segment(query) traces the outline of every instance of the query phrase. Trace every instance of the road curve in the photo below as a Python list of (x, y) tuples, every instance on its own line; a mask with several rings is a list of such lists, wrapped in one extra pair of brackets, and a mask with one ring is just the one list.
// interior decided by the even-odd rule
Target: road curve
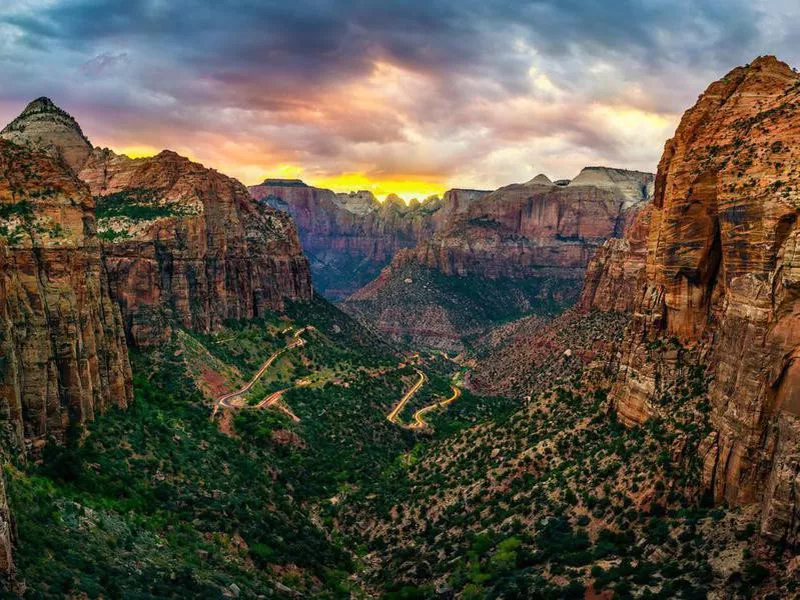
[(272, 354), (247, 384), (238, 390), (221, 396), (217, 399), (214, 410), (215, 414), (220, 407), (232, 409), (237, 408), (229, 403), (229, 401), (246, 393), (252, 388), (279, 356), (288, 350), (301, 345), (305, 343), (303, 339), (298, 337), (310, 327), (304, 327), (293, 334), (293, 340), (283, 348)]
[(415, 412), (413, 416), (414, 422), (407, 427), (413, 429), (418, 429), (423, 428), (427, 425), (423, 418), (425, 414), (437, 408), (446, 406), (455, 401), (461, 395), (461, 391), (458, 387), (450, 385), (454, 394), (446, 400), (422, 408)]
[(420, 369), (415, 369), (415, 370), (419, 376), (419, 380), (412, 387), (401, 399), (395, 407), (387, 416), (388, 420), (393, 423), (397, 423), (397, 418), (399, 414), (403, 409), (407, 403), (419, 389), (420, 389), (427, 379), (427, 377)]

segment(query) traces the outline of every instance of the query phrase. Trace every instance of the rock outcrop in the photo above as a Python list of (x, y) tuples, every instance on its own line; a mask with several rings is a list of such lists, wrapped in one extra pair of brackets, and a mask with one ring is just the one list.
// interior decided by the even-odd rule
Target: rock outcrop
[(284, 213), (257, 205), (241, 183), (169, 151), (150, 158), (133, 159), (105, 150), (96, 150), (78, 174), (87, 183), (98, 202), (98, 226), (104, 245), (113, 296), (121, 303), (127, 331), (136, 345), (145, 346), (161, 343), (169, 334), (171, 322), (176, 321), (186, 328), (206, 333), (220, 327), (226, 319), (247, 319), (262, 316), (268, 311), (283, 310), (285, 300), (309, 300), (312, 296), (310, 272), (291, 218)]
[[(286, 299), (307, 300), (312, 297), (310, 272), (291, 219), (286, 214), (256, 204), (242, 183), (166, 150), (150, 158), (132, 159), (105, 149), (93, 149), (75, 121), (47, 99), (34, 101), (2, 134), (18, 142), (65, 158), (79, 178), (88, 184), (97, 205), (97, 222), (109, 275), (112, 297), (120, 304), (129, 340), (142, 347), (157, 344), (168, 338), (174, 323), (201, 332), (210, 332), (228, 319), (255, 318), (270, 310), (281, 310)], [(80, 140), (84, 150), (77, 151)]]
[(132, 399), (131, 376), (119, 307), (112, 301), (95, 226), (94, 204), (88, 190), (63, 162), (0, 140), (0, 367), (0, 420), (4, 421), (2, 447), (20, 453), (50, 437), (61, 439), (70, 424), (86, 422), (109, 406), (124, 406)]
[(468, 190), (449, 190), (442, 200), (435, 197), (407, 204), (400, 198), (392, 194), (381, 204), (369, 191), (338, 194), (330, 190), (309, 186), (298, 180), (266, 179), (263, 184), (249, 188), (254, 198), (265, 205), (287, 212), (296, 222), (304, 251), (309, 257), (316, 288), (330, 300), (340, 300), (374, 279), (401, 249), (410, 248), (429, 237), (457, 214), (461, 214), (472, 201), (485, 193)]
[(665, 386), (663, 366), (647, 359), (654, 340), (673, 338), (702, 357), (708, 369), (712, 433), (703, 443), (704, 482), (716, 501), (736, 505), (762, 503), (762, 532), (790, 544), (800, 544), (800, 361), (800, 232), (796, 226), (800, 201), (800, 180), (797, 169), (800, 158), (800, 75), (773, 57), (762, 57), (746, 67), (737, 68), (709, 87), (682, 119), (674, 137), (667, 142), (657, 174), (646, 265), (646, 283), (636, 298), (633, 322), (624, 339), (622, 365), (612, 393), (621, 420), (638, 424), (660, 409), (652, 401), (659, 388)]
[[(610, 175), (601, 178), (602, 170), (591, 168), (591, 178), (602, 186), (586, 183), (584, 172), (566, 186), (558, 186), (541, 174), (527, 183), (509, 185), (488, 194), (476, 193), (468, 197), (436, 233), (413, 248), (400, 251), (377, 279), (349, 297), (343, 307), (362, 320), (399, 340), (411, 338), (417, 342), (453, 351), (462, 349), (463, 338), (481, 333), (494, 322), (516, 317), (532, 311), (550, 315), (577, 301), (587, 265), (597, 250), (609, 238), (621, 236), (636, 210), (647, 202), (653, 175), (608, 168)], [(476, 309), (475, 297), (480, 292), (483, 310)], [(426, 319), (413, 319), (408, 313), (431, 317)], [(632, 195), (632, 189), (638, 189), (639, 196)], [(610, 182), (620, 183), (617, 189)]]
[(587, 266), (582, 294), (576, 306), (582, 311), (594, 310), (632, 313), (637, 295), (645, 282), (645, 264), (647, 256), (647, 245), (652, 205), (647, 203), (630, 208), (630, 217), (626, 216), (631, 222), (625, 226), (622, 238), (610, 238), (598, 249)]

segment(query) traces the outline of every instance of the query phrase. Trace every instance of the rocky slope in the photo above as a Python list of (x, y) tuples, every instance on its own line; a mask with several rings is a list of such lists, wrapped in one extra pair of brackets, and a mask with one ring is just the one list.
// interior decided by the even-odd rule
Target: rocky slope
[(587, 266), (583, 288), (577, 307), (584, 311), (594, 309), (603, 311), (632, 312), (638, 291), (644, 283), (647, 242), (652, 211), (652, 204), (648, 203), (631, 208), (629, 220), (622, 237), (609, 239), (598, 249)]
[(271, 207), (287, 212), (296, 221), (303, 248), (310, 259), (315, 284), (320, 292), (331, 300), (341, 300), (377, 276), (381, 269), (402, 249), (412, 247), (433, 234), (456, 214), (462, 213), (472, 201), (486, 193), (473, 190), (449, 190), (441, 200), (435, 197), (407, 204), (396, 196), (390, 195), (384, 203), (379, 203), (371, 192), (365, 191), (337, 194), (330, 190), (312, 187), (298, 180), (268, 179), (260, 185), (250, 187), (250, 192), (255, 199)]
[[(363, 320), (399, 339), (409, 339), (443, 349), (461, 350), (464, 338), (482, 332), (493, 319), (483, 322), (475, 317), (473, 297), (491, 281), (494, 287), (504, 289), (510, 294), (496, 298), (497, 304), (487, 304), (488, 298), (480, 300), (489, 315), (496, 313), (506, 319), (531, 311), (555, 312), (577, 301), (587, 265), (595, 252), (607, 239), (621, 235), (634, 210), (648, 199), (653, 175), (612, 169), (588, 168), (566, 186), (554, 184), (541, 175), (526, 183), (506, 186), (471, 202), (435, 234), (412, 249), (401, 251), (378, 278), (351, 296), (342, 306)], [(408, 318), (407, 313), (424, 316), (420, 319)]]
[(121, 305), (127, 333), (134, 343), (141, 346), (159, 344), (169, 337), (172, 322), (206, 333), (219, 327), (224, 320), (258, 317), (268, 310), (281, 310), (285, 299), (310, 300), (312, 293), (308, 263), (302, 252), (293, 223), (287, 215), (255, 204), (245, 187), (237, 181), (168, 151), (149, 158), (133, 159), (102, 149), (93, 149), (72, 118), (46, 99), (33, 102), (1, 135), (70, 159), (73, 170), (88, 184), (97, 204), (98, 227), (108, 267), (112, 295)]
[(708, 367), (712, 432), (701, 446), (704, 482), (716, 501), (737, 505), (759, 503), (762, 507), (762, 532), (788, 544), (800, 543), (800, 470), (800, 397), (798, 393), (800, 340), (797, 219), (800, 196), (798, 166), (800, 75), (773, 57), (762, 57), (746, 67), (737, 68), (707, 89), (695, 106), (685, 113), (673, 139), (667, 142), (659, 167), (648, 243), (645, 284), (636, 298), (633, 322), (624, 339), (622, 365), (612, 395), (621, 419), (628, 424), (642, 423), (650, 416), (671, 408), (653, 401), (675, 382), (676, 354), (664, 346), (672, 338)]

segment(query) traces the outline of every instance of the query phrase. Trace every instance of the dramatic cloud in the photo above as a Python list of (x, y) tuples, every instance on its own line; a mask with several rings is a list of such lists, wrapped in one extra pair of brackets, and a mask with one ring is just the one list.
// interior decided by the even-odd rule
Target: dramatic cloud
[(0, 9), (0, 120), (9, 121), (30, 99), (45, 94), (76, 116), (93, 142), (138, 155), (169, 147), (252, 183), (266, 176), (296, 176), (339, 188), (371, 187), (383, 193), (392, 185), (407, 195), (422, 195), (452, 186), (494, 187), (544, 171), (555, 177), (572, 177), (583, 164), (602, 164), (652, 170), (680, 115), (711, 80), (760, 54), (773, 53), (794, 65), (800, 52), (791, 41), (800, 21), (800, 10), (794, 1), (710, 0), (572, 0), (500, 1), (470, 0), (298, 1), (220, 0), (211, 4), (177, 0), (25, 0)]

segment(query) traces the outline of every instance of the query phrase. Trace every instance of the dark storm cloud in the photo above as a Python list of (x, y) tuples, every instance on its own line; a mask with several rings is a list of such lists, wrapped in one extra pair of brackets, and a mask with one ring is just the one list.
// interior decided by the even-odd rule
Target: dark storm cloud
[[(87, 130), (117, 144), (190, 146), (199, 131), (253, 145), (272, 161), (280, 155), (321, 173), (347, 165), (349, 155), (359, 162), (351, 170), (399, 170), (403, 155), (418, 147), (447, 152), (454, 158), (428, 157), (444, 177), (457, 175), (464, 162), (480, 163), (487, 152), (561, 135), (565, 143), (560, 153), (626, 161), (633, 167), (655, 162), (661, 145), (636, 152), (608, 124), (596, 123), (595, 105), (622, 106), (674, 118), (712, 78), (760, 53), (789, 51), (789, 61), (797, 56), (786, 35), (771, 29), (769, 24), (798, 18), (789, 2), (770, 2), (768, 14), (750, 0), (545, 0), (528, 2), (471, 0), (309, 1), (265, 2), (253, 0), (190, 1), (186, 0), (28, 0), (0, 10), (0, 108), (46, 92), (81, 117)], [(521, 147), (512, 160), (527, 160)]]

